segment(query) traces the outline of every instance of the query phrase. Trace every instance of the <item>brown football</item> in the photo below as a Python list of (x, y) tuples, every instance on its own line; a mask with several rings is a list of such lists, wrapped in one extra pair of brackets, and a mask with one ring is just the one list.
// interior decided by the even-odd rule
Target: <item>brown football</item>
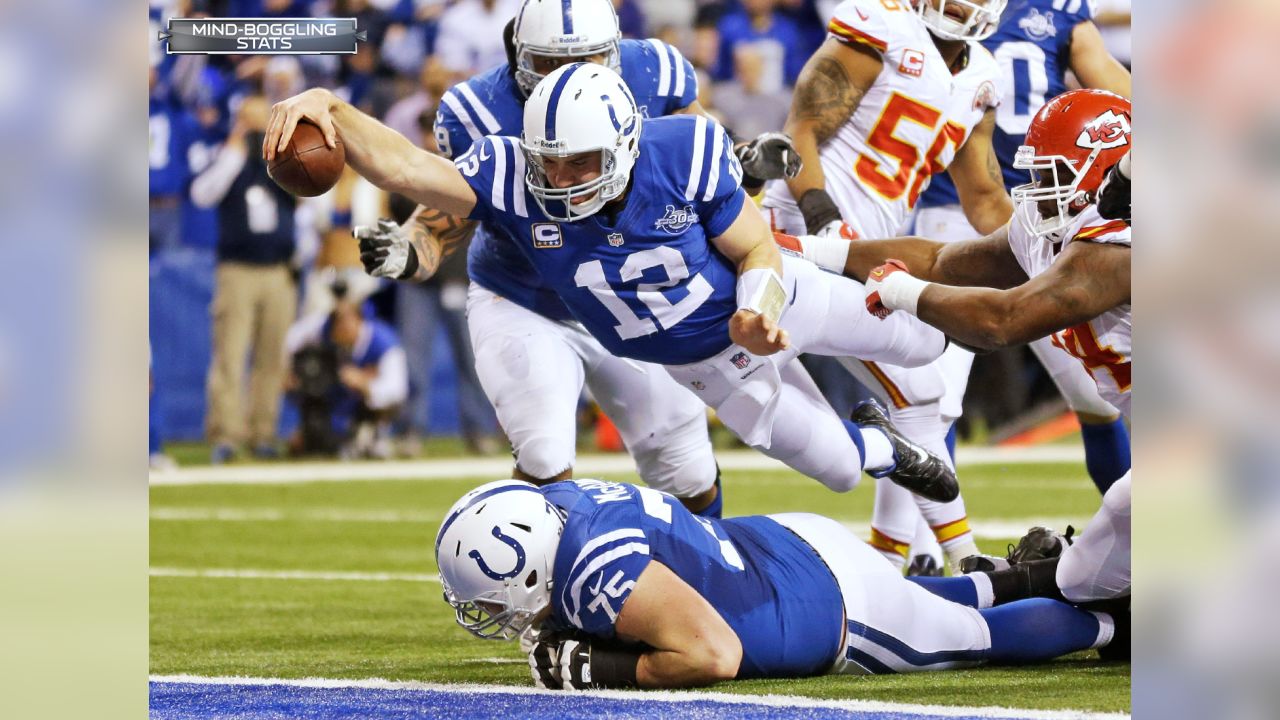
[(323, 134), (317, 126), (304, 121), (298, 123), (286, 148), (269, 165), (268, 174), (281, 188), (296, 196), (311, 197), (323, 194), (336, 184), (345, 166), (345, 151), (340, 139), (334, 149), (326, 147)]

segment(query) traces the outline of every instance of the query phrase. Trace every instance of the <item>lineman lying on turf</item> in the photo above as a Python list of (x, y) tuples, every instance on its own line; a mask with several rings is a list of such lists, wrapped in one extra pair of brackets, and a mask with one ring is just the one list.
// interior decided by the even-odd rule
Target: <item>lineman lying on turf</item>
[(510, 639), (527, 632), (529, 663), (538, 686), (559, 689), (698, 686), (733, 678), (810, 676), (826, 673), (867, 674), (968, 667), (981, 662), (1034, 662), (1109, 643), (1116, 627), (1111, 616), (1040, 597), (991, 608), (992, 586), (986, 574), (931, 580), (956, 603), (905, 579), (881, 556), (833, 519), (798, 513), (715, 520), (692, 516), (675, 498), (648, 488), (595, 480), (564, 481), (540, 487), (514, 480), (490, 482), (464, 495), (447, 513), (434, 546), (447, 602), (455, 608), (459, 624), (480, 638)]

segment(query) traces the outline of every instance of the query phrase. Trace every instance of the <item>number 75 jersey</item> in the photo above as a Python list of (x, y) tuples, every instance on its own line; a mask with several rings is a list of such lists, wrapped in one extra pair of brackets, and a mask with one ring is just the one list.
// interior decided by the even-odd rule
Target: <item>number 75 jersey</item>
[(499, 226), (532, 265), (544, 283), (558, 294), (573, 315), (612, 355), (665, 365), (679, 365), (705, 360), (729, 347), (728, 320), (736, 309), (737, 268), (711, 244), (710, 239), (723, 235), (749, 200), (741, 188), (741, 170), (727, 135), (719, 125), (703, 116), (675, 115), (643, 121), (637, 158), (624, 204), (613, 218), (604, 210), (576, 222), (556, 222), (546, 217), (525, 184), (525, 159), (516, 138), (491, 136), (480, 139), (455, 164), (478, 197), (470, 218)]
[[(930, 32), (911, 7), (911, 0), (849, 0), (838, 5), (828, 26), (828, 39), (870, 50), (881, 56), (883, 65), (878, 77), (859, 102), (855, 112), (818, 151), (828, 191), (844, 218), (862, 237), (889, 237), (897, 234), (933, 175), (947, 168), (986, 112), (999, 104), (998, 67), (990, 53), (977, 43), (969, 43), (963, 69), (953, 74), (936, 47)], [(796, 206), (784, 181), (772, 181), (767, 188), (764, 205), (787, 211)]]

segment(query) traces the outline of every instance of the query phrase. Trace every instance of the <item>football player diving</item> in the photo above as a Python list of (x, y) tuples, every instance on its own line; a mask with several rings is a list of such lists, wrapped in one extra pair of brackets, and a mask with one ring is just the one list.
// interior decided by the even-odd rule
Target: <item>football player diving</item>
[(863, 470), (887, 476), (919, 495), (945, 502), (959, 494), (954, 474), (942, 461), (900, 436), (879, 409), (861, 413), (859, 424), (839, 419), (795, 360), (798, 351), (857, 356), (911, 366), (933, 361), (946, 347), (943, 335), (904, 314), (879, 321), (867, 312), (863, 285), (822, 271), (798, 257), (783, 258), (761, 214), (741, 188), (741, 171), (727, 134), (714, 122), (700, 115), (644, 119), (623, 80), (606, 66), (578, 63), (563, 66), (539, 82), (525, 105), (522, 137), (486, 136), (453, 163), (422, 150), (324, 89), (313, 89), (274, 105), (263, 151), (270, 158), (284, 147), (301, 119), (315, 123), (333, 144), (341, 136), (349, 165), (377, 186), (453, 215), (495, 223), (521, 241), (516, 245), (582, 325), (614, 356), (659, 364), (716, 411), (726, 426), (750, 445), (841, 492), (856, 486)]

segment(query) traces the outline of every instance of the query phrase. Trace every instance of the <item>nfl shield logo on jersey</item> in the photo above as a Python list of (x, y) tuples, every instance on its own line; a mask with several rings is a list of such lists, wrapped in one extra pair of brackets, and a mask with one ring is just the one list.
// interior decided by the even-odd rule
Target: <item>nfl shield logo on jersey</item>
[(731, 357), (731, 363), (738, 369), (745, 369), (751, 362), (750, 358), (745, 352), (740, 352)]
[(615, 247), (621, 246), (624, 242), (623, 234), (614, 232), (607, 235), (607, 240), (609, 245)]
[(694, 380), (689, 384), (696, 390), (705, 390), (706, 386), (702, 381), (698, 380)]

